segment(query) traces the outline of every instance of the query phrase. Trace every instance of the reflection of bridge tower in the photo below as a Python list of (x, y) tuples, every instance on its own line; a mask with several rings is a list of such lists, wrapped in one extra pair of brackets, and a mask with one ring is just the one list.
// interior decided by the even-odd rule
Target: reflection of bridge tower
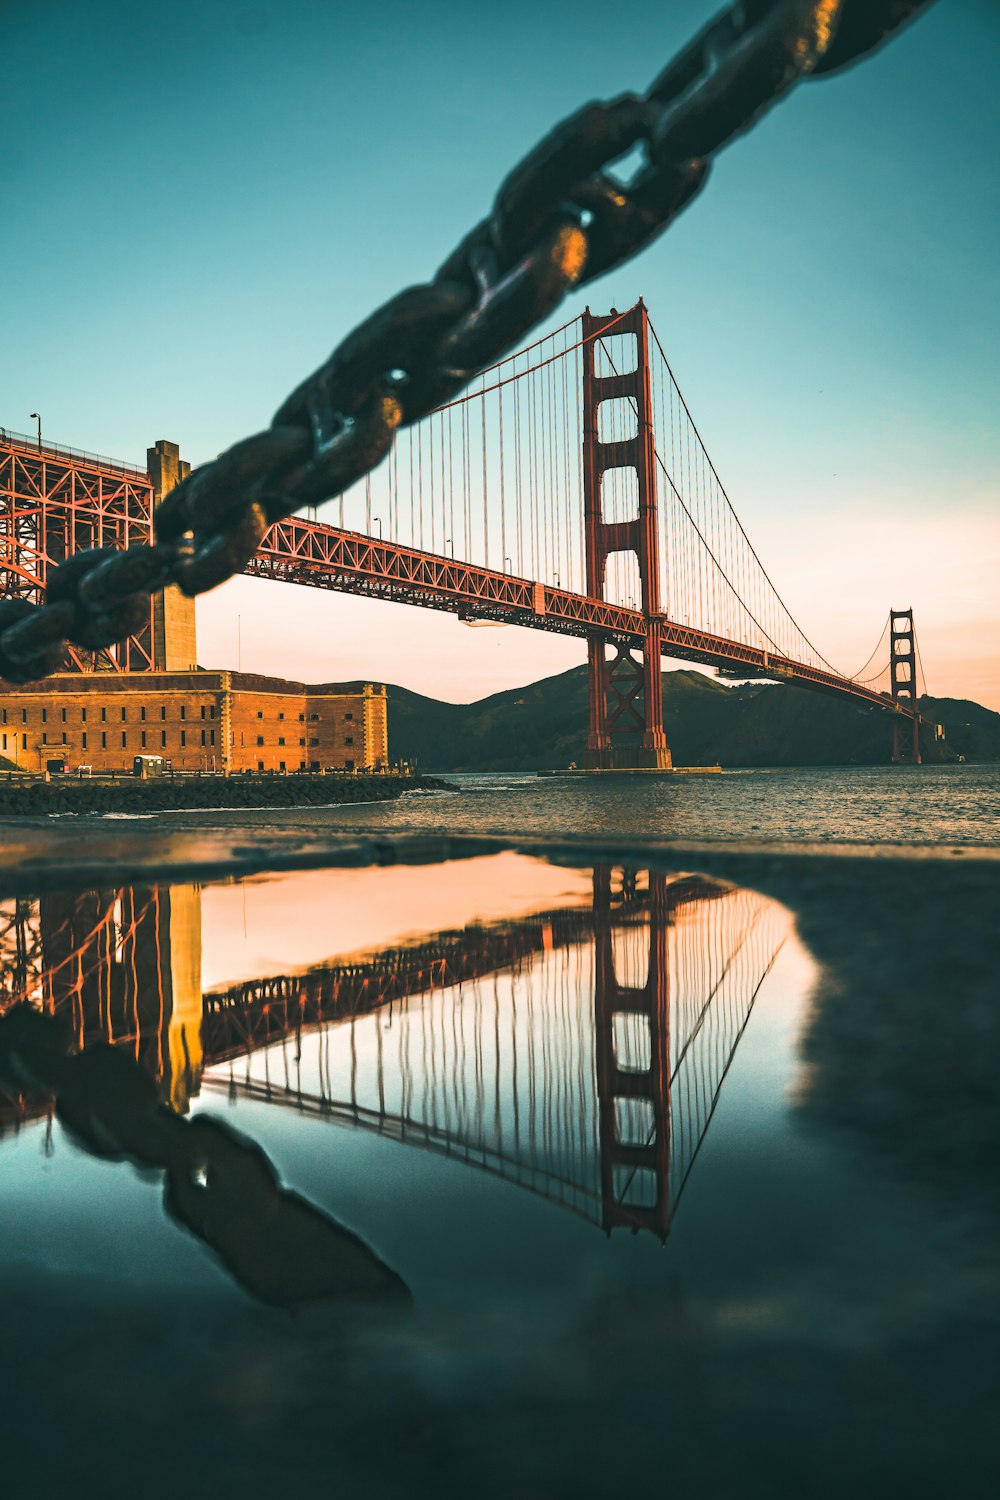
[(607, 1231), (624, 1224), (634, 1231), (647, 1227), (665, 1238), (670, 1228), (670, 1010), (668, 934), (671, 907), (666, 876), (652, 872), (649, 876), (648, 964), (645, 983), (640, 986), (621, 984), (616, 971), (611, 914), (612, 904), (611, 869), (603, 865), (594, 870), (595, 1029), (603, 1223)]
[(185, 1109), (201, 1074), (201, 922), (200, 889), (195, 886), (173, 885), (42, 895), (39, 905), (43, 961), (43, 1005), (70, 1018), (78, 1047), (100, 1040), (129, 1047), (161, 1085), (163, 1097), (176, 1108)]
[(665, 1239), (712, 1119), (725, 1078), (753, 1007), (788, 932), (789, 915), (766, 898), (693, 875), (627, 874), (619, 887), (608, 868), (596, 869), (591, 904), (429, 937), (423, 944), (294, 975), (241, 983), (205, 996), (204, 1040), (208, 1069), (202, 1086), (372, 1132), (496, 1176), (604, 1226), (648, 1230)]

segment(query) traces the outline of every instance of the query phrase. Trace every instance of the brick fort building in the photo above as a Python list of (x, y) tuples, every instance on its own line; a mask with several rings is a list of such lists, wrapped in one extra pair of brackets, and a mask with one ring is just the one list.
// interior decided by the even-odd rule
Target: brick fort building
[[(69, 772), (84, 764), (96, 771), (131, 770), (135, 755), (160, 756), (178, 770), (235, 772), (370, 771), (388, 764), (386, 686), (360, 682), (309, 684), (236, 671), (201, 670), (196, 663), (195, 603), (171, 587), (152, 597), (148, 627), (106, 653), (69, 652), (65, 671), (23, 686), (0, 681), (0, 756), (26, 771), (40, 772), (61, 761)], [(175, 444), (161, 441), (148, 451), (146, 471), (0, 432), (0, 569), (3, 596), (38, 599), (47, 571), (78, 548), (95, 544), (127, 546), (151, 538), (153, 508), (188, 471)], [(45, 546), (33, 545), (32, 519), (41, 517)]]

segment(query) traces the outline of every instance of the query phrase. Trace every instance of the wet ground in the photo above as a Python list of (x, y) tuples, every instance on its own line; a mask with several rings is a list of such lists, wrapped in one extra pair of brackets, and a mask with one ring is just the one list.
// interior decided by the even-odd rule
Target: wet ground
[[(5, 1407), (5, 1473), (17, 1488), (263, 1494), (317, 1483), (364, 1494), (599, 1494), (656, 1483), (683, 1495), (993, 1495), (998, 1212), (1000, 860), (994, 850), (646, 845), (604, 833), (550, 850), (370, 831), (349, 850), (295, 830), (136, 838), (142, 825), (113, 833), (143, 879), (79, 881), (54, 844), (33, 843), (2, 907), (0, 1269), (13, 1371)], [(216, 866), (243, 860), (245, 873), (203, 884)], [(173, 879), (149, 873), (174, 858)]]
[(840, 844), (1000, 847), (1000, 765), (964, 764), (728, 772), (718, 775), (666, 778), (540, 778), (535, 775), (457, 775), (446, 778), (451, 790), (412, 791), (397, 800), (352, 806), (197, 809), (98, 817), (65, 815), (0, 820), (0, 836), (6, 856), (0, 864), (0, 889), (9, 891), (57, 878), (99, 882), (110, 864), (124, 877), (167, 867), (221, 875), (236, 867), (264, 869), (325, 862), (332, 848), (342, 860), (344, 840), (365, 850), (357, 858), (370, 862), (387, 839), (427, 840), (429, 849), (444, 852), (453, 838), (514, 841), (544, 848), (570, 840), (588, 847), (627, 847), (637, 842), (687, 846), (709, 842), (827, 847)]

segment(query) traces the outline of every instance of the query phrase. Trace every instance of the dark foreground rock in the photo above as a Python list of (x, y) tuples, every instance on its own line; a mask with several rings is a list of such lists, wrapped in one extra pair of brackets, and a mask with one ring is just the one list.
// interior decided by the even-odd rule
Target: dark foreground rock
[(391, 800), (410, 790), (437, 788), (445, 784), (428, 777), (379, 774), (371, 775), (208, 776), (143, 780), (124, 777), (117, 781), (58, 779), (47, 782), (19, 778), (0, 782), (0, 818), (65, 813), (93, 814), (153, 812), (188, 809), (242, 809), (310, 806)]

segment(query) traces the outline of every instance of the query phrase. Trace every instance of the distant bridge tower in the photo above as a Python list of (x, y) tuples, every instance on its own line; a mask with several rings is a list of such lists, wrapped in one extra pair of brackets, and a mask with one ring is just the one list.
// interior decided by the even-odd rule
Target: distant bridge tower
[[(671, 767), (663, 722), (657, 497), (653, 425), (648, 354), (648, 315), (642, 300), (624, 316), (583, 314), (583, 462), (587, 592), (592, 598), (605, 599), (607, 558), (618, 552), (633, 552), (638, 560), (642, 611), (646, 619), (645, 638), (638, 659), (634, 647), (616, 644), (610, 657), (605, 639), (591, 635), (588, 642), (590, 724), (586, 762), (589, 768)], [(604, 519), (603, 478), (610, 470), (632, 470), (637, 480), (638, 510), (634, 520), (612, 522)], [(623, 371), (597, 374), (598, 331), (613, 322), (611, 337), (634, 335), (636, 357)], [(635, 436), (617, 441), (599, 440), (599, 410), (603, 402), (624, 399), (632, 405), (636, 420)]]
[[(894, 703), (912, 704), (914, 710), (918, 708), (916, 644), (912, 607), (890, 610), (890, 663), (891, 695)], [(919, 715), (915, 714), (908, 724), (901, 716), (894, 719), (892, 759), (893, 763), (905, 761), (920, 765), (921, 757), (919, 739)], [(908, 732), (913, 736), (908, 751), (905, 742)]]

